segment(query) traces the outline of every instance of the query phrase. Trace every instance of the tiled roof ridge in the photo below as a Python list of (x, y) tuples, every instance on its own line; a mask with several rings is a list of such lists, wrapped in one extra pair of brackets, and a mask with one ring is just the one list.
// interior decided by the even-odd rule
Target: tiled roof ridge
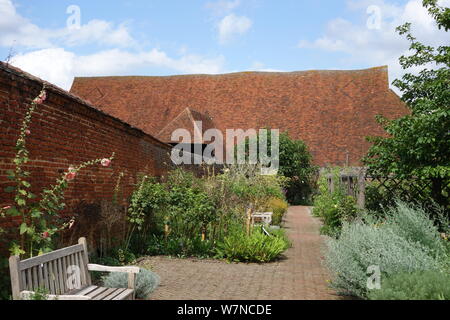
[(315, 69), (299, 71), (289, 71), (285, 72), (279, 71), (272, 72), (266, 71), (245, 71), (235, 72), (216, 74), (190, 74), (172, 75), (150, 76), (137, 75), (117, 76), (103, 76), (81, 77), (74, 77), (78, 81), (85, 79), (87, 80), (98, 79), (115, 79), (119, 80), (140, 79), (165, 78), (175, 78), (198, 77), (217, 77), (236, 76), (253, 74), (258, 75), (294, 75), (322, 73), (328, 74), (339, 73), (349, 73), (372, 72), (377, 72), (375, 71), (386, 73), (388, 72), (388, 65), (384, 65), (380, 66), (362, 69), (341, 70), (325, 69), (326, 70)]

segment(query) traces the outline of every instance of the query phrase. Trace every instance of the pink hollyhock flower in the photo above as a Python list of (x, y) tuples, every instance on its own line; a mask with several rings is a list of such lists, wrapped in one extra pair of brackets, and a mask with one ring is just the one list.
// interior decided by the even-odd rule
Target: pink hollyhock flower
[(101, 161), (101, 165), (105, 167), (109, 167), (111, 163), (111, 160), (109, 159), (104, 159)]
[(6, 210), (12, 209), (11, 208), (11, 206), (6, 206), (1, 209)]
[(46, 91), (42, 91), (40, 95), (35, 99), (35, 101), (37, 104), (41, 104), (46, 100), (47, 96)]
[(69, 181), (74, 180), (76, 176), (76, 172), (74, 168), (73, 167), (69, 167), (69, 172), (66, 174), (65, 179)]
[(25, 129), (25, 134), (28, 135), (32, 134), (31, 133), (31, 131), (27, 129), (26, 131)]
[(49, 232), (46, 231), (42, 233), (42, 237), (45, 239), (49, 237), (50, 236)]

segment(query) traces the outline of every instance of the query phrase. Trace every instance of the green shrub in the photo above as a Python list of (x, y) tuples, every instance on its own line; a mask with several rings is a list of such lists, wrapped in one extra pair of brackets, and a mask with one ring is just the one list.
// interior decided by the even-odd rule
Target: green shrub
[(333, 178), (334, 180), (335, 189), (332, 193), (328, 189), (328, 184), (326, 175), (322, 175), (319, 180), (319, 194), (314, 199), (314, 204), (313, 215), (322, 219), (323, 225), (321, 229), (322, 234), (334, 237), (338, 237), (340, 233), (343, 223), (352, 221), (358, 215), (359, 211), (356, 204), (356, 200), (352, 196), (347, 196), (343, 190), (337, 177), (337, 173), (336, 171)]
[(289, 247), (289, 243), (285, 235), (283, 230), (273, 231), (269, 236), (264, 233), (261, 228), (254, 228), (249, 237), (241, 227), (236, 226), (231, 230), (229, 235), (225, 237), (223, 241), (218, 243), (217, 248), (217, 256), (235, 262), (256, 262), (260, 263), (273, 261), (278, 258)]
[(441, 238), (438, 228), (434, 225), (433, 221), (429, 214), (423, 209), (421, 207), (405, 203), (400, 201), (396, 201), (396, 206), (386, 210), (382, 221), (383, 228), (389, 228), (396, 234), (404, 238), (413, 243), (419, 243), (430, 250), (430, 254), (437, 258), (443, 259), (447, 256), (447, 251), (444, 242)]
[[(139, 272), (136, 277), (136, 285), (135, 294), (137, 298), (142, 299), (146, 299), (158, 286), (160, 282), (160, 277), (152, 271), (145, 269), (141, 268)], [(102, 278), (104, 287), (113, 288), (128, 288), (128, 273), (122, 273), (114, 272)]]
[(380, 290), (374, 290), (369, 293), (368, 298), (371, 300), (450, 300), (450, 276), (441, 272), (431, 271), (420, 272), (395, 274), (382, 281)]
[(440, 271), (445, 269), (448, 258), (436, 229), (432, 227), (432, 223), (426, 220), (421, 210), (398, 202), (397, 208), (391, 210), (385, 215), (389, 218), (381, 221), (369, 216), (364, 221), (345, 223), (339, 239), (331, 239), (327, 242), (328, 248), (325, 257), (326, 264), (334, 276), (332, 286), (340, 292), (365, 298), (367, 294), (367, 270), (369, 266), (378, 266), (382, 273), (383, 277), (388, 277), (398, 273), (431, 270)]
[(150, 239), (148, 246), (148, 254), (152, 256), (161, 255), (173, 256), (181, 258), (189, 257), (206, 258), (215, 256), (214, 244), (212, 241), (206, 240), (202, 241), (202, 239), (198, 237), (193, 239), (187, 238), (179, 239), (181, 238), (170, 237), (166, 239), (162, 236), (153, 235)]
[(282, 222), (282, 220), (288, 209), (289, 204), (285, 201), (282, 199), (276, 198), (272, 198), (268, 203), (266, 209), (267, 210), (273, 212), (272, 223), (273, 225), (280, 226)]

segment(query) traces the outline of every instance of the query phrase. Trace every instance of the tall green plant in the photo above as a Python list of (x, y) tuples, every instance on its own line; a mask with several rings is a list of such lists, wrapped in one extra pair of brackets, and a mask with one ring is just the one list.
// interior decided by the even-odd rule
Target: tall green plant
[[(322, 219), (323, 223), (321, 230), (323, 234), (334, 237), (338, 237), (344, 222), (349, 222), (356, 218), (360, 210), (357, 208), (356, 201), (353, 197), (346, 194), (341, 183), (340, 174), (341, 168), (336, 168), (331, 171), (327, 171), (320, 176), (318, 185), (319, 187), (319, 192), (314, 198), (314, 205), (313, 214)], [(328, 183), (330, 175), (334, 186), (334, 190), (330, 190)]]
[(10, 217), (20, 217), (21, 223), (17, 230), (11, 235), (20, 241), (13, 240), (10, 246), (10, 250), (11, 254), (25, 257), (31, 257), (36, 254), (41, 254), (51, 250), (52, 238), (58, 232), (68, 227), (70, 223), (63, 223), (57, 214), (65, 208), (64, 197), (64, 191), (68, 188), (69, 182), (76, 178), (79, 171), (89, 166), (97, 164), (101, 164), (106, 167), (110, 165), (113, 158), (114, 154), (109, 158), (103, 159), (98, 159), (86, 162), (76, 167), (72, 166), (58, 179), (56, 183), (48, 188), (43, 190), (40, 201), (36, 201), (37, 196), (30, 191), (32, 186), (29, 180), (31, 173), (24, 168), (29, 161), (29, 152), (26, 145), (26, 138), (32, 133), (29, 129), (33, 114), (39, 104), (44, 103), (47, 97), (45, 86), (38, 96), (32, 101), (23, 121), (20, 130), (20, 134), (16, 144), (16, 153), (13, 163), (16, 169), (7, 171), (8, 175), (8, 179), (12, 182), (11, 186), (5, 188), (5, 192), (10, 193), (15, 193), (14, 204), (9, 205), (0, 209), (0, 215), (5, 218)]

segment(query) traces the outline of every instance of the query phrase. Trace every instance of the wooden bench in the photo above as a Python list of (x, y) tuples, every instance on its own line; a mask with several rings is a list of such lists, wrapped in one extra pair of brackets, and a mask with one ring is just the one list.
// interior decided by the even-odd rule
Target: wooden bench
[(254, 225), (256, 223), (261, 223), (261, 222), (266, 225), (270, 225), (272, 222), (273, 212), (268, 212), (260, 213), (262, 212), (257, 212), (253, 214), (252, 213), (251, 219), (252, 217), (252, 225)]
[[(12, 289), (13, 300), (29, 300), (40, 289), (45, 291), (47, 299), (53, 300), (134, 300), (135, 290), (135, 282), (136, 274), (140, 272), (138, 267), (111, 267), (89, 264), (88, 257), (87, 243), (85, 238), (80, 238), (77, 245), (72, 246), (57, 250), (46, 254), (21, 261), (19, 257), (15, 256), (10, 257), (9, 261)], [(108, 288), (92, 285), (89, 271), (112, 272), (121, 272), (128, 273), (128, 288)]]

